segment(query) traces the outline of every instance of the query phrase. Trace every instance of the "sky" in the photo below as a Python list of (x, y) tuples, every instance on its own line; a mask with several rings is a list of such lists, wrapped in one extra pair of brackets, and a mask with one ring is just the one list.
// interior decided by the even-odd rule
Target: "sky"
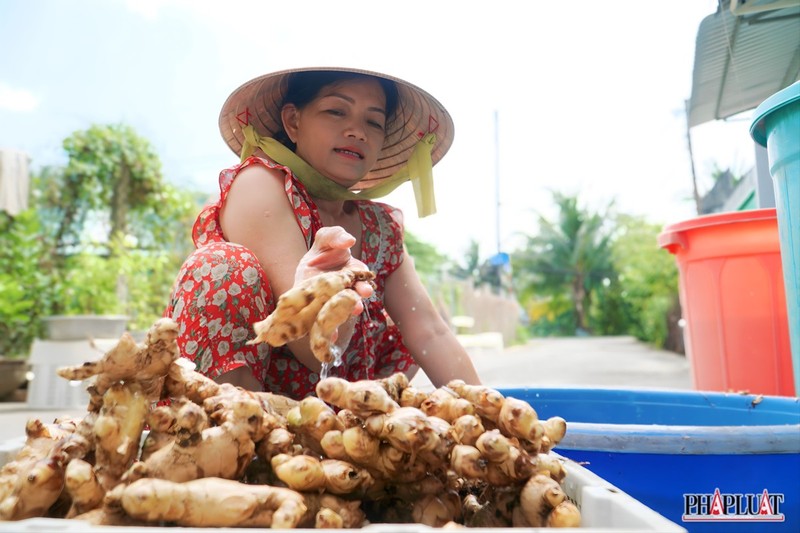
[[(485, 258), (499, 251), (514, 252), (522, 236), (534, 232), (538, 215), (555, 216), (552, 191), (578, 196), (584, 208), (601, 212), (613, 201), (616, 210), (663, 226), (695, 217), (684, 103), (690, 97), (696, 33), (703, 18), (714, 13), (717, 0), (674, 0), (667, 2), (574, 0), (569, 2), (441, 0), (367, 1), (273, 0), (0, 0), (0, 147), (28, 152), (33, 169), (66, 162), (61, 142), (72, 133), (95, 124), (127, 123), (151, 142), (162, 162), (165, 177), (171, 182), (215, 195), (219, 171), (238, 162), (219, 135), (218, 114), (228, 94), (251, 78), (280, 69), (305, 66), (357, 67), (398, 76), (427, 90), (448, 109), (455, 123), (455, 143), (434, 170), (438, 214), (418, 219), (409, 183), (382, 200), (404, 209), (407, 229), (455, 259), (462, 257), (473, 239)], [(754, 164), (753, 145), (748, 133), (749, 116), (708, 123), (691, 129), (694, 165), (702, 194), (712, 186), (711, 175), (719, 167), (743, 174)]]

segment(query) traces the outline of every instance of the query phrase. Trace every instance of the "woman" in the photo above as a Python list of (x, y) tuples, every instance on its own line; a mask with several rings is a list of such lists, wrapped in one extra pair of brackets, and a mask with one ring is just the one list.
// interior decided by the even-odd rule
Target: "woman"
[(268, 74), (244, 84), (227, 99), (220, 115), (222, 136), (234, 152), (241, 153), (242, 163), (220, 173), (220, 200), (203, 209), (192, 230), (197, 249), (181, 268), (167, 313), (181, 325), (179, 344), (184, 354), (194, 359), (199, 371), (219, 381), (300, 398), (313, 394), (321, 366), (311, 352), (307, 336), (280, 347), (245, 344), (253, 337), (252, 324), (265, 318), (273, 310), (278, 297), (298, 283), (321, 272), (340, 269), (369, 270), (375, 274), (375, 290), (363, 283), (355, 288), (365, 299), (350, 321), (339, 327), (337, 344), (343, 353), (343, 363), (329, 372), (351, 380), (380, 378), (403, 371), (411, 378), (420, 366), (436, 387), (456, 378), (475, 384), (480, 382), (470, 359), (431, 302), (403, 245), (402, 217), (398, 210), (371, 199), (383, 196), (405, 181), (413, 181), (421, 216), (434, 212), (430, 168), (444, 155), (452, 141), (452, 121), (442, 106), (427, 93), (408, 83), (381, 74), (343, 69), (304, 69)]

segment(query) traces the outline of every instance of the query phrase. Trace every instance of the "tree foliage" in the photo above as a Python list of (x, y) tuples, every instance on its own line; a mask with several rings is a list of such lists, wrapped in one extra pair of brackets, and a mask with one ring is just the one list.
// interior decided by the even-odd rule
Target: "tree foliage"
[(477, 240), (471, 239), (466, 252), (460, 263), (454, 263), (450, 270), (450, 274), (457, 279), (466, 280), (471, 280), (473, 287), (488, 286), (497, 294), (506, 294), (510, 292), (510, 279), (506, 279), (510, 266), (505, 264), (493, 263), (491, 258), (482, 260), (480, 245)]
[(681, 334), (677, 324), (680, 313), (678, 298), (678, 276), (673, 257), (657, 247), (657, 237), (660, 227), (640, 217), (611, 214), (611, 205), (605, 213), (593, 213), (580, 208), (578, 197), (554, 193), (554, 200), (559, 211), (556, 219), (552, 221), (540, 216), (538, 233), (526, 236), (526, 246), (512, 255), (515, 280), (535, 333), (540, 335), (555, 334), (571, 335), (583, 329), (597, 335), (631, 335), (660, 347), (683, 351), (679, 340)]
[(51, 308), (52, 288), (52, 281), (48, 271), (41, 268), (41, 259), (46, 256), (47, 250), (40, 231), (41, 227), (34, 210), (30, 209), (13, 218), (0, 210), (0, 295), (0, 355), (9, 356), (24, 355), (34, 338), (41, 335), (41, 318), (44, 310)]
[(176, 190), (164, 181), (160, 160), (149, 142), (125, 124), (108, 125), (94, 125), (85, 130), (75, 132), (63, 141), (63, 146), (69, 162), (63, 167), (51, 167), (43, 169), (38, 180), (41, 212), (61, 256), (69, 255), (73, 246), (80, 248), (86, 243), (88, 229), (95, 231), (102, 230), (105, 243), (128, 235), (147, 245), (159, 244), (174, 231), (174, 227), (164, 226), (163, 222), (174, 219), (176, 204), (185, 201)]
[(480, 251), (480, 245), (477, 240), (471, 239), (465, 254), (460, 263), (455, 264), (451, 270), (452, 275), (460, 279), (467, 279), (480, 280), (480, 268), (481, 264)]
[(437, 250), (435, 246), (422, 240), (417, 236), (406, 230), (404, 237), (404, 242), (409, 255), (413, 258), (416, 271), (423, 280), (430, 280), (441, 275), (444, 268), (446, 268), (450, 261), (446, 256)]
[[(122, 314), (130, 316), (129, 328), (145, 328), (163, 312), (178, 268), (191, 248), (190, 227), (199, 206), (199, 195), (176, 188), (164, 180), (159, 158), (147, 140), (126, 125), (94, 125), (86, 130), (73, 133), (62, 143), (68, 159), (66, 165), (45, 167), (33, 174), (31, 208), (16, 218), (5, 216), (1, 220), (0, 283), (4, 296), (0, 309), (3, 326), (0, 353), (24, 354), (34, 338), (42, 333), (41, 318), (52, 314)], [(16, 282), (15, 289), (5, 290), (11, 281)]]
[(553, 192), (553, 199), (559, 211), (556, 220), (550, 220), (542, 215), (538, 216), (539, 234), (525, 236), (525, 248), (514, 253), (512, 261), (516, 284), (523, 298), (531, 298), (535, 295), (561, 302), (566, 298), (571, 304), (570, 309), (563, 312), (553, 319), (561, 333), (571, 333), (590, 330), (589, 313), (593, 298), (603, 285), (604, 281), (613, 275), (610, 241), (611, 236), (607, 214), (592, 213), (579, 206), (579, 198)]
[(678, 348), (669, 344), (669, 338), (679, 333), (677, 322), (679, 316), (678, 273), (674, 258), (666, 251), (659, 249), (656, 239), (662, 227), (649, 223), (641, 217), (623, 215), (617, 218), (617, 230), (612, 249), (612, 259), (617, 272), (621, 298), (625, 306), (626, 325), (625, 332), (663, 347)]

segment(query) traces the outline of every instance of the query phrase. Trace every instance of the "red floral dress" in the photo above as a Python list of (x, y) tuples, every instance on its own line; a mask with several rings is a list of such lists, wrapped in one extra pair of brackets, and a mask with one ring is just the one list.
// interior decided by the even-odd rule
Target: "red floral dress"
[[(301, 364), (286, 347), (272, 347), (267, 344), (246, 345), (254, 336), (252, 324), (265, 318), (274, 310), (276, 300), (264, 271), (253, 254), (243, 246), (225, 241), (219, 222), (219, 215), (232, 183), (239, 172), (250, 165), (258, 164), (285, 172), (285, 190), (309, 249), (317, 231), (322, 225), (316, 206), (303, 185), (295, 178), (290, 169), (263, 158), (250, 157), (241, 164), (220, 172), (220, 199), (202, 210), (193, 227), (193, 239), (197, 249), (184, 262), (174, 286), (169, 305), (164, 314), (176, 320), (180, 327), (178, 345), (183, 355), (194, 360), (198, 371), (212, 378), (242, 366), (248, 366), (257, 380), (264, 384), (264, 390), (298, 398), (313, 394), (319, 375)], [(360, 315), (351, 341), (343, 355), (343, 365), (329, 369), (329, 375), (343, 377), (349, 380), (374, 379), (416, 368), (416, 364), (403, 343), (398, 329), (388, 318), (383, 301), (386, 279), (403, 261), (403, 230), (393, 214), (398, 214), (395, 209), (385, 204), (365, 200), (355, 202), (362, 224), (362, 260), (376, 276), (375, 283), (377, 288), (372, 297), (365, 301), (365, 312)]]

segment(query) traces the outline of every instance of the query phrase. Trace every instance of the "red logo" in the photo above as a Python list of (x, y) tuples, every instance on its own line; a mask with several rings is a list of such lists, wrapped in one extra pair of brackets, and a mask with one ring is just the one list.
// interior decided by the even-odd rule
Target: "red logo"
[(683, 522), (783, 522), (785, 518), (784, 514), (780, 512), (780, 506), (784, 503), (785, 495), (778, 493), (770, 494), (766, 488), (760, 493), (721, 493), (718, 488), (711, 494), (684, 494), (684, 512), (682, 518)]

